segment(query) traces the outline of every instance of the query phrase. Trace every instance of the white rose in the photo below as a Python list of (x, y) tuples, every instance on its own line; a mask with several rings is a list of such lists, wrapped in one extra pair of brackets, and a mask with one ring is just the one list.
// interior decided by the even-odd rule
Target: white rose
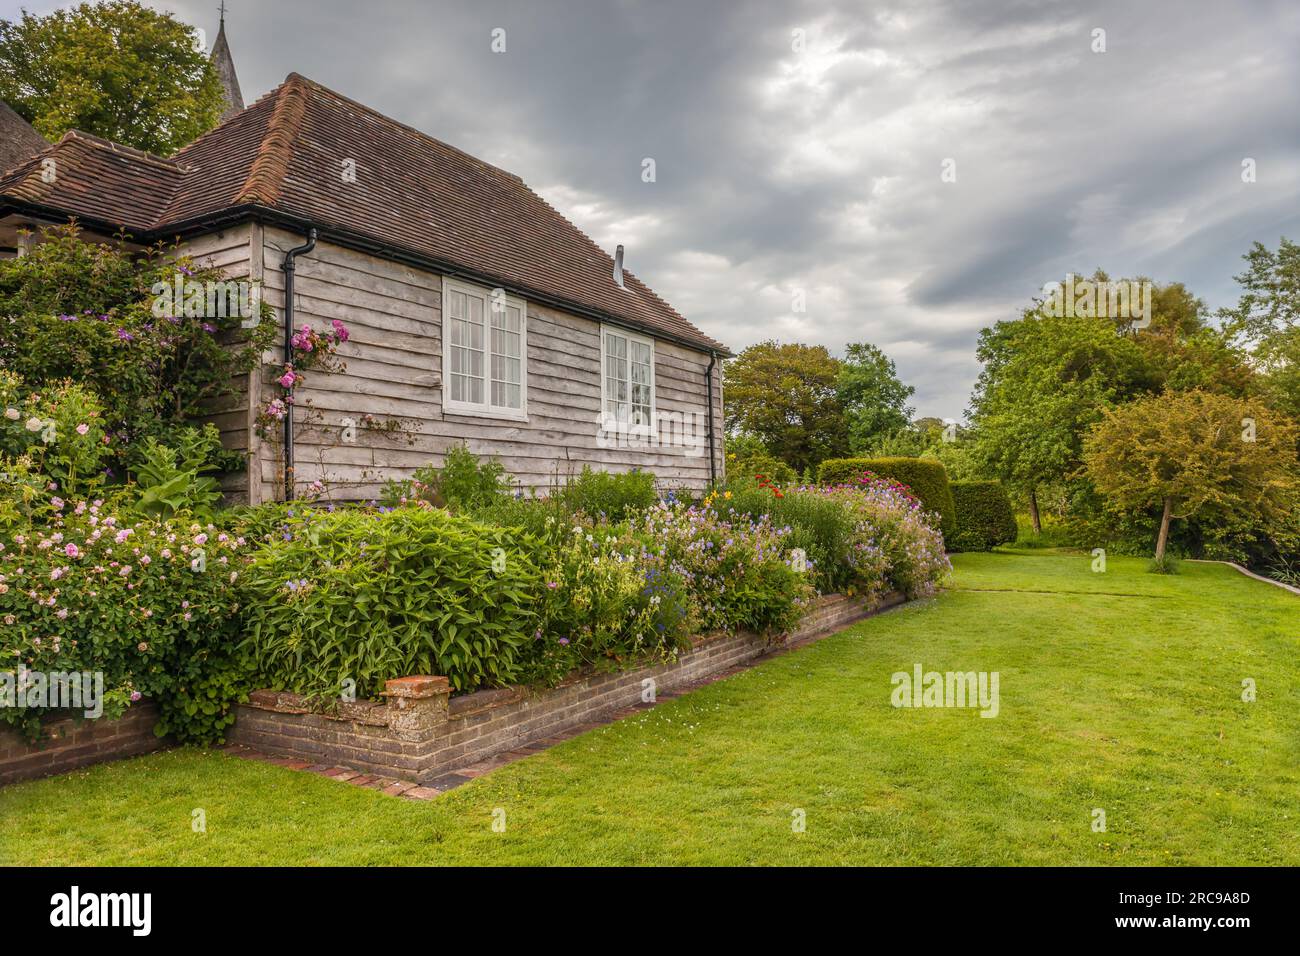
[(44, 426), (39, 418), (33, 417), (25, 421), (25, 426), (28, 431), (35, 432), (39, 430)]
[(13, 407), (10, 407), (5, 410), (5, 417), (11, 420), (16, 420), (20, 417), (20, 413), (18, 409)]

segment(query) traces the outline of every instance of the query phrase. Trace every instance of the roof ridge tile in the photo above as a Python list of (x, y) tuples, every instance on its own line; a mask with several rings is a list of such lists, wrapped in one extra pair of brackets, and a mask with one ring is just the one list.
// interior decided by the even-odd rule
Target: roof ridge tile
[(257, 203), (274, 207), (292, 157), (293, 146), (299, 135), (306, 112), (306, 91), (299, 74), (291, 73), (275, 94), (277, 98), (257, 155), (250, 166), (247, 178), (237, 197), (237, 203)]

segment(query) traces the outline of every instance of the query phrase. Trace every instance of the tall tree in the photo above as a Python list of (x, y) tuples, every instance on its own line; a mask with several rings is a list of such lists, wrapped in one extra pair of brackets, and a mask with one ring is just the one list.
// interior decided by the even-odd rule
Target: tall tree
[(842, 364), (823, 347), (767, 341), (749, 347), (723, 368), (727, 429), (756, 436), (773, 455), (801, 472), (816, 466), (822, 459), (843, 453), (847, 445), (847, 422), (837, 390)]
[(837, 385), (838, 398), (845, 411), (850, 452), (862, 454), (878, 439), (906, 427), (913, 410), (906, 403), (916, 390), (899, 380), (894, 362), (877, 347), (868, 343), (852, 343), (847, 346)]
[(1262, 373), (1261, 388), (1271, 404), (1293, 419), (1300, 420), (1300, 245), (1283, 237), (1276, 252), (1257, 242), (1243, 257), (1247, 263), (1246, 271), (1235, 277), (1244, 290), (1237, 305), (1220, 311), (1225, 331), (1250, 352)]
[(1027, 497), (1034, 531), (1042, 530), (1037, 495), (1041, 486), (1066, 480), (1079, 469), (1083, 437), (1088, 427), (1101, 418), (1103, 409), (1150, 390), (1156, 384), (1141, 349), (1132, 336), (1117, 334), (1114, 324), (1105, 317), (1056, 317), (1031, 309), (1018, 321), (1001, 323), (982, 332), (977, 353), (984, 365), (972, 403), (971, 420), (976, 432), (972, 450), (974, 468), (996, 477)]
[(1296, 487), (1295, 470), (1297, 427), (1274, 414), (1259, 401), (1195, 390), (1187, 392), (1165, 392), (1108, 411), (1086, 438), (1084, 458), (1093, 485), (1118, 508), (1133, 511), (1160, 507), (1161, 517), (1155, 552), (1157, 562), (1164, 559), (1171, 521), (1206, 513), (1229, 517), (1251, 516), (1264, 520), (1282, 517), (1289, 510)]
[(169, 15), (126, 0), (105, 3), (88, 3), (36, 17), (23, 10), (18, 21), (0, 21), (0, 97), (51, 141), (73, 128), (161, 155), (169, 155), (215, 125), (222, 111), (222, 89), (217, 73), (197, 41), (196, 31)]

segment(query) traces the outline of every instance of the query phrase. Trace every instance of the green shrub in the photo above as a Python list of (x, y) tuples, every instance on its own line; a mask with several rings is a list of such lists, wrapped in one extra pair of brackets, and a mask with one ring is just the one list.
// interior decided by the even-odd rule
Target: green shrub
[(378, 514), (355, 510), (308, 514), (299, 524), (255, 553), (246, 574), (249, 595), (247, 643), (260, 683), (318, 698), (337, 698), (352, 680), (359, 696), (376, 697), (388, 679), (418, 674), (444, 675), (456, 691), (513, 683), (523, 675), (526, 649), (538, 626), (536, 599), (539, 574), (531, 557), (510, 532), (432, 507), (409, 507)]
[(565, 525), (561, 538), (547, 548), (543, 570), (544, 584), (540, 591), (541, 621), (528, 654), (527, 679), (552, 684), (577, 669), (623, 667), (645, 660), (670, 660), (686, 643), (696, 624), (696, 610), (683, 575), (656, 556), (643, 553), (638, 540), (612, 535), (612, 529)]
[(137, 511), (150, 517), (171, 518), (183, 512), (205, 519), (210, 518), (221, 497), (219, 482), (205, 472), (216, 471), (215, 460), (221, 445), (219, 432), (213, 424), (207, 424), (202, 429), (190, 427), (179, 430), (173, 435), (173, 445), (164, 445), (151, 436), (146, 439), (135, 466), (136, 491), (139, 496), (133, 507)]
[(463, 443), (447, 449), (443, 468), (430, 465), (417, 469), (411, 479), (391, 480), (385, 484), (381, 498), (383, 504), (389, 507), (419, 501), (448, 509), (456, 513), (464, 513), (499, 502), (509, 496), (514, 481), (495, 457), (482, 462)]
[(651, 473), (638, 470), (620, 473), (591, 470), (590, 466), (584, 466), (580, 474), (571, 478), (565, 485), (552, 491), (552, 496), (562, 500), (571, 513), (583, 513), (596, 518), (602, 517), (613, 523), (618, 523), (654, 505), (658, 497), (655, 488), (655, 476)]
[[(150, 435), (170, 445), (173, 433), (232, 395), (240, 376), (259, 366), (262, 351), (275, 339), (277, 324), (266, 320), (244, 329), (237, 309), (224, 316), (189, 317), (181, 304), (162, 299), (154, 290), (173, 288), (176, 278), (201, 283), (226, 279), (219, 269), (199, 268), (188, 256), (166, 257), (156, 246), (140, 254), (124, 244), (84, 241), (75, 225), (47, 229), (28, 255), (0, 261), (0, 366), (23, 377), (31, 388), (45, 390), (68, 378), (96, 394), (104, 412), (102, 423), (111, 440), (102, 450), (108, 466), (121, 475), (137, 445)], [(221, 468), (242, 467), (238, 454), (217, 449)], [(271, 320), (274, 311), (264, 303), (262, 316)]]
[(709, 499), (712, 508), (724, 517), (735, 512), (756, 519), (769, 514), (775, 526), (791, 528), (783, 546), (803, 551), (817, 589), (823, 593), (839, 592), (850, 587), (854, 579), (854, 569), (848, 560), (855, 529), (855, 520), (851, 511), (838, 502), (818, 495), (789, 491), (778, 496), (774, 488), (743, 480), (731, 483), (719, 494)]
[(987, 551), (998, 545), (1016, 541), (1018, 528), (1008, 495), (999, 481), (953, 481), (950, 485), (955, 507), (956, 531), (948, 540), (949, 551)]
[(790, 530), (776, 526), (768, 515), (753, 519), (746, 515), (730, 512), (725, 519), (712, 509), (691, 507), (680, 502), (664, 501), (630, 521), (627, 534), (639, 544), (645, 559), (655, 566), (673, 571), (687, 580), (700, 625), (705, 630), (746, 628), (758, 632), (782, 632), (794, 627), (810, 605), (816, 592), (804, 572), (795, 568), (787, 541)]
[(22, 496), (22, 509), (26, 512), (51, 492), (66, 499), (95, 493), (103, 482), (103, 458), (105, 451), (105, 424), (102, 406), (97, 396), (87, 388), (69, 381), (51, 382), (47, 388), (33, 389), (16, 373), (0, 370), (0, 471), (8, 475), (23, 471), (33, 475), (31, 487), (37, 494), (25, 494), (18, 486), (5, 488), (5, 495)]
[[(104, 717), (118, 716), (132, 700), (144, 697), (157, 702), (162, 717), (156, 731), (172, 734), (185, 743), (215, 743), (233, 718), (230, 705), (240, 696), (242, 664), (233, 648), (238, 643), (242, 541), (215, 528), (194, 523), (142, 521), (132, 523), (95, 502), (55, 502), (41, 524), (0, 537), (0, 656), (7, 665), (42, 673), (81, 671), (102, 672), (105, 692)], [(33, 736), (38, 731), (41, 711), (0, 708), (0, 721), (16, 723)]]
[(772, 455), (758, 438), (747, 435), (729, 436), (726, 442), (726, 478), (729, 484), (739, 481), (752, 481), (759, 476), (783, 488), (798, 483), (798, 473), (790, 466)]
[(824, 485), (857, 483), (865, 472), (906, 485), (921, 503), (925, 510), (940, 515), (939, 529), (946, 539), (955, 533), (956, 523), (953, 497), (945, 468), (940, 462), (930, 459), (902, 457), (884, 458), (848, 458), (824, 460), (818, 468), (818, 482)]
[(472, 509), (469, 516), (481, 522), (515, 530), (521, 533), (521, 542), (533, 541), (541, 548), (561, 541), (574, 524), (574, 517), (566, 503), (558, 497), (520, 497), (503, 497), (491, 503)]

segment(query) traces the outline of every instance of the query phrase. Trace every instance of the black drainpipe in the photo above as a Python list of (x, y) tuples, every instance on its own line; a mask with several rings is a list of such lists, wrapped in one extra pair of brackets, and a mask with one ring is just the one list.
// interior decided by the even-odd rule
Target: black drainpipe
[(717, 361), (716, 352), (710, 351), (710, 361), (705, 373), (706, 381), (708, 433), (708, 446), (709, 450), (711, 485), (717, 485), (717, 466), (714, 441), (714, 410), (712, 373)]
[[(293, 362), (294, 283), (295, 260), (298, 255), (311, 252), (316, 244), (317, 230), (313, 227), (308, 230), (307, 241), (302, 245), (286, 251), (282, 267), (285, 287), (283, 356), (285, 365)], [(286, 393), (286, 409), (284, 423), (284, 501), (292, 500), (294, 496), (293, 406), (289, 401), (292, 397), (292, 388)]]

